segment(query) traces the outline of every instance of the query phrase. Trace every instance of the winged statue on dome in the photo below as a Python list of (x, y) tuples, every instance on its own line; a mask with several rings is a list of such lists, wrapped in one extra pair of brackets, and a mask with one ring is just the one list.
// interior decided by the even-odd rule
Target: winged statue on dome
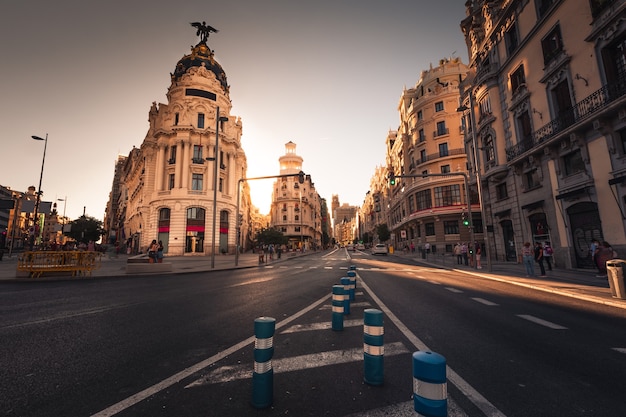
[(197, 30), (197, 36), (200, 36), (201, 42), (206, 42), (211, 33), (216, 33), (219, 31), (218, 30), (209, 25), (207, 25), (205, 21), (201, 22), (203, 23), (197, 22), (190, 23), (191, 26), (196, 28)]

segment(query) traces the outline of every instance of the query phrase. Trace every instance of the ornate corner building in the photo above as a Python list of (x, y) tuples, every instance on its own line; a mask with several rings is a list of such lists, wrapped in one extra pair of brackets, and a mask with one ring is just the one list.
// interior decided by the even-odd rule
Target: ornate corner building
[[(229, 114), (232, 108), (226, 75), (206, 42), (210, 32), (216, 32), (212, 27), (198, 24), (198, 34), (202, 33), (201, 41), (176, 63), (167, 94), (167, 104), (152, 104), (149, 113), (149, 129), (141, 146), (131, 150), (127, 157), (120, 157), (116, 163), (114, 180), (105, 217), (108, 243), (127, 243), (134, 253), (145, 251), (152, 240), (162, 241), (168, 255), (185, 255), (214, 253), (235, 253), (238, 221), (243, 244), (247, 243), (250, 207), (249, 188), (245, 185), (238, 189), (239, 179), (244, 178), (247, 170), (247, 160), (241, 145), (242, 125), (240, 118)], [(241, 216), (236, 211), (236, 202), (241, 191)]]
[[(381, 223), (386, 223), (393, 234), (392, 243), (396, 248), (410, 247), (423, 248), (427, 243), (433, 252), (452, 252), (453, 246), (460, 241), (469, 242), (472, 238), (483, 244), (482, 222), (480, 215), (480, 206), (475, 192), (471, 192), (467, 178), (468, 174), (466, 150), (464, 146), (462, 115), (459, 110), (460, 85), (467, 75), (468, 68), (458, 58), (441, 60), (438, 66), (422, 72), (420, 79), (414, 87), (403, 91), (399, 104), (400, 124), (398, 130), (389, 132), (386, 139), (386, 156), (387, 172), (379, 172), (371, 200), (374, 210), (369, 213), (370, 219), (373, 215)], [(387, 187), (380, 187), (381, 178), (389, 178), (392, 174), (396, 176), (395, 185), (386, 180)], [(473, 220), (475, 236), (469, 226)]]
[(300, 180), (296, 174), (302, 172), (303, 158), (296, 154), (296, 144), (290, 141), (285, 144), (285, 154), (279, 157), (280, 175), (289, 175), (278, 179), (274, 182), (272, 200), (270, 211), (270, 224), (284, 234), (288, 239), (287, 249), (292, 250), (304, 248), (305, 250), (322, 248), (322, 201), (315, 188), (310, 175), (306, 175)]
[(589, 247), (592, 239), (607, 241), (619, 252), (626, 251), (626, 0), (535, 0), (475, 1), (466, 2), (466, 18), (460, 23), (468, 47), (470, 74), (463, 84), (462, 103), (467, 110), (466, 115), (468, 156), (474, 154), (485, 205), (485, 241), (489, 243), (493, 260), (516, 260), (525, 241), (551, 241), (557, 266), (569, 268), (593, 268)]

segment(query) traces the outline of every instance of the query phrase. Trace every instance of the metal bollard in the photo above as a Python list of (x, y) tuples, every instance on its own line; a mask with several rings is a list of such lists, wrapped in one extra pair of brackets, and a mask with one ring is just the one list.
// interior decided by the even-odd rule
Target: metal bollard
[(446, 371), (446, 361), (443, 356), (433, 352), (421, 351), (413, 353), (413, 387), (414, 409), (420, 416), (429, 417), (447, 417), (447, 394)]
[(383, 385), (384, 353), (384, 345), (383, 338), (384, 334), (383, 319), (383, 315), (382, 311), (375, 309), (366, 309), (364, 312), (364, 381), (370, 385)]
[(342, 277), (340, 281), (344, 289), (344, 296), (343, 307), (344, 309), (343, 314), (345, 315), (349, 315), (350, 313), (350, 299), (349, 295), (351, 286), (351, 283), (350, 278), (346, 277)]
[(254, 355), (254, 370), (252, 380), (252, 405), (256, 408), (260, 409), (269, 407), (272, 403), (273, 399), (273, 371), (271, 359), (274, 352), (273, 341), (273, 337), (275, 330), (275, 319), (270, 317), (258, 317), (254, 323), (255, 342)]
[(355, 298), (356, 282), (356, 272), (352, 270), (351, 270), (347, 272), (347, 277), (350, 279), (351, 283), (351, 287), (349, 297), (350, 295), (350, 299), (352, 302)]
[(345, 291), (343, 285), (334, 285), (332, 289), (332, 330), (337, 331), (342, 331), (343, 329), (344, 300), (345, 294), (344, 296)]

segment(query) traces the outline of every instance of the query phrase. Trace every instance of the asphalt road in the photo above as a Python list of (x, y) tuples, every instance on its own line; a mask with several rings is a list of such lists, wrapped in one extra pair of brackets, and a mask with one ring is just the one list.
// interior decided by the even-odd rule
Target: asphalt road
[[(411, 352), (426, 348), (447, 357), (450, 416), (557, 416), (626, 416), (623, 392), (626, 316), (622, 310), (431, 268), (398, 264), (390, 258), (359, 254), (349, 261), (341, 252), (312, 255), (270, 268), (67, 282), (46, 282), (36, 285), (4, 284), (0, 289), (0, 349), (2, 360), (0, 387), (0, 415), (15, 416), (255, 416), (259, 415), (334, 416), (416, 415), (411, 409)], [(262, 316), (276, 317), (273, 407), (260, 411), (251, 406), (254, 318)], [(365, 308), (379, 308), (385, 313), (385, 385), (373, 387), (363, 383), (362, 342), (362, 316)], [(351, 264), (356, 264), (362, 284), (342, 332), (330, 331), (330, 291)]]

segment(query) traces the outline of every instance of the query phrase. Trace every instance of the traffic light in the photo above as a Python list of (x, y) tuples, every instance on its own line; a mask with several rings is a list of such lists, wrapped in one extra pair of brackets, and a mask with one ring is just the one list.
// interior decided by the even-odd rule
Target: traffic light
[(301, 184), (303, 184), (305, 179), (305, 173), (302, 171), (300, 171), (298, 175), (298, 182)]
[(392, 171), (390, 171), (389, 176), (389, 181), (391, 186), (394, 186), (396, 184), (396, 180), (395, 173)]
[(464, 226), (469, 226), (470, 224), (465, 211), (463, 211), (462, 214), (462, 222)]

